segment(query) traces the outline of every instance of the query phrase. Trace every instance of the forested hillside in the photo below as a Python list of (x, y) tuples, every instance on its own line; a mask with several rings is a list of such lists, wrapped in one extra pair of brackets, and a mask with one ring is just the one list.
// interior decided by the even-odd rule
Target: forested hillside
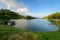
[(60, 19), (60, 12), (55, 12), (57, 13), (52, 13), (52, 14), (45, 17), (42, 19)]

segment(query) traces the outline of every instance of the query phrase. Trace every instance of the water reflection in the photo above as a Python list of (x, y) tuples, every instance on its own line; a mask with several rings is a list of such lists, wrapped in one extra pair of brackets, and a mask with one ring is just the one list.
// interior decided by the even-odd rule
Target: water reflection
[(49, 31), (55, 31), (59, 28), (55, 27), (57, 26), (53, 24), (49, 21), (47, 20), (38, 19), (34, 19), (36, 20), (30, 20), (29, 23), (30, 28), (29, 26), (28, 28), (33, 31), (46, 31), (44, 32)]
[(19, 19), (21, 20), (15, 20), (15, 24), (17, 25), (14, 25), (14, 27), (19, 28), (25, 30), (36, 31), (40, 32), (38, 31), (46, 32), (50, 31), (54, 31), (58, 30), (58, 29), (54, 23), (53, 25), (50, 21), (46, 20), (38, 19), (29, 20), (23, 19)]
[(27, 29), (28, 25), (28, 20), (24, 19), (18, 19), (20, 20), (15, 20), (15, 24), (14, 27), (16, 27), (22, 29)]

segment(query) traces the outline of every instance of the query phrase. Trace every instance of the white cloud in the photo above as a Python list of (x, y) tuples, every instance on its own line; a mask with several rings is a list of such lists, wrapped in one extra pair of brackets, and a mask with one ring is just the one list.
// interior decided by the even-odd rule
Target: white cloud
[(28, 12), (28, 8), (24, 7), (24, 8), (17, 9), (17, 12), (26, 13)]
[(17, 9), (12, 11), (15, 11), (20, 13), (23, 12), (21, 13), (28, 12), (28, 8), (27, 7), (23, 7), (21, 3), (20, 5), (15, 1), (17, 0), (0, 0), (0, 2), (1, 2), (5, 4), (6, 4), (6, 8), (9, 9), (11, 9), (13, 7)]

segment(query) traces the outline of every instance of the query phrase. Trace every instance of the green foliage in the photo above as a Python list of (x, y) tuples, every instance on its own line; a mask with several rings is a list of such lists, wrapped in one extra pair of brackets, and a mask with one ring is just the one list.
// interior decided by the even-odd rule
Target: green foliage
[(46, 19), (44, 18), (48, 19), (60, 19), (60, 12), (56, 12), (56, 13), (49, 15), (46, 17), (43, 18)]
[(0, 12), (0, 20), (5, 20), (16, 19), (19, 17), (19, 14), (15, 12), (5, 9), (1, 9)]
[(5, 23), (5, 22), (10, 20), (13, 19), (20, 19), (24, 16), (18, 14), (18, 13), (5, 9), (1, 9), (0, 12), (0, 23), (3, 22), (1, 23)]

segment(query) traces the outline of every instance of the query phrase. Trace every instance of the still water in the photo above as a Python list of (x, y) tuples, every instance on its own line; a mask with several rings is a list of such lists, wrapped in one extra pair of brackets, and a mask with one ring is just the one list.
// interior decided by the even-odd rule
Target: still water
[(29, 20), (23, 19), (19, 19), (21, 20), (15, 20), (15, 23), (14, 27), (19, 28), (23, 30), (35, 31), (38, 32), (42, 31), (43, 32), (49, 32), (58, 30), (58, 27), (54, 24), (53, 24), (49, 21), (48, 20), (36, 19)]

